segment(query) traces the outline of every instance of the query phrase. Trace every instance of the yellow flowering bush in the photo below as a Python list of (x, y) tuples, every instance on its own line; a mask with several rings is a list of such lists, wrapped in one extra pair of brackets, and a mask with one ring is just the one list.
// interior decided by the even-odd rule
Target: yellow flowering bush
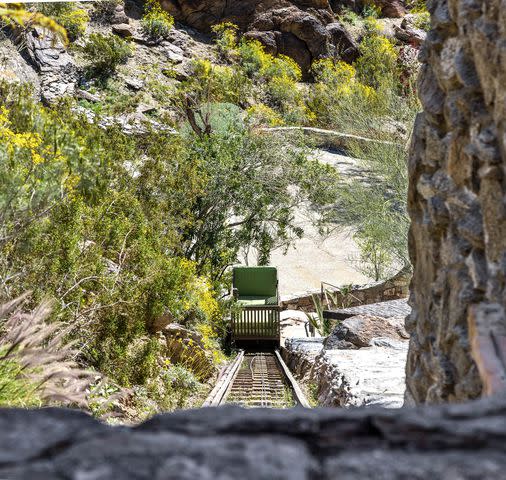
[(0, 147), (4, 149), (9, 158), (16, 154), (21, 156), (26, 152), (34, 165), (37, 165), (44, 162), (44, 154), (47, 154), (44, 148), (41, 148), (42, 144), (42, 139), (38, 133), (31, 132), (21, 133), (14, 132), (11, 128), (11, 123), (9, 119), (9, 112), (5, 106), (0, 106)]
[(258, 103), (248, 108), (247, 113), (248, 119), (252, 125), (257, 126), (264, 126), (275, 127), (284, 125), (284, 120), (275, 110), (268, 106), (263, 103)]
[(361, 55), (354, 64), (358, 77), (362, 83), (377, 88), (381, 87), (386, 82), (390, 82), (392, 78), (397, 77), (397, 53), (392, 42), (380, 33), (380, 28), (378, 22), (373, 19), (366, 19), (366, 33), (360, 45), (360, 49)]
[(174, 25), (174, 18), (165, 11), (162, 8), (158, 0), (148, 0), (146, 3), (146, 11), (141, 20), (141, 27), (144, 34), (150, 38), (155, 39), (164, 39), (168, 37)]
[(350, 108), (350, 106), (358, 104), (366, 108), (374, 104), (377, 99), (376, 91), (371, 87), (360, 82), (358, 78), (356, 69), (353, 66), (341, 61), (335, 62), (331, 59), (323, 59), (314, 63), (313, 68), (315, 83), (310, 95), (309, 104), (311, 110), (314, 114), (318, 124), (329, 127), (333, 126), (338, 116), (337, 111)]
[(230, 22), (225, 22), (213, 26), (212, 30), (216, 35), (216, 40), (215, 42), (219, 52), (223, 58), (231, 59), (235, 56), (237, 44), (237, 33), (238, 27), (234, 24)]
[(192, 92), (193, 98), (197, 97), (199, 101), (204, 103), (211, 102), (227, 102), (237, 104), (250, 93), (251, 83), (241, 70), (225, 65), (216, 65), (205, 59), (198, 59), (193, 62), (193, 73), (192, 77), (189, 81), (182, 84), (181, 90), (184, 92)]

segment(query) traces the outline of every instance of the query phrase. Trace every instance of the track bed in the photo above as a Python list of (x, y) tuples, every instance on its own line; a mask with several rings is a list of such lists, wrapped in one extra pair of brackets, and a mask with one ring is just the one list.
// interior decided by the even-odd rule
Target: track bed
[(289, 408), (299, 405), (310, 407), (300, 388), (281, 358), (278, 351), (270, 352), (240, 352), (235, 360), (223, 373), (203, 406), (217, 406), (227, 404), (234, 404), (246, 407)]

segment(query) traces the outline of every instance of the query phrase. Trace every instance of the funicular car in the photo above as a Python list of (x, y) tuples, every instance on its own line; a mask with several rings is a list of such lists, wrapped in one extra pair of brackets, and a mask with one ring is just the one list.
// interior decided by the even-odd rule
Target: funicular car
[(278, 288), (278, 275), (276, 267), (243, 267), (233, 267), (232, 293), (237, 302), (239, 309), (232, 314), (232, 341), (254, 340), (259, 341), (275, 341), (279, 344), (280, 336), (280, 310)]

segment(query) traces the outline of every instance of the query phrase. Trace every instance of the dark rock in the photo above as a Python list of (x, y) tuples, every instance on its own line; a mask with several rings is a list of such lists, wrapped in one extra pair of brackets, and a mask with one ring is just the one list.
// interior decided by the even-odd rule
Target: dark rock
[(425, 31), (420, 29), (415, 28), (411, 25), (403, 20), (400, 27), (394, 24), (394, 29), (395, 37), (402, 42), (410, 45), (416, 47), (420, 47), (425, 40), (427, 35)]
[(359, 51), (358, 46), (349, 33), (341, 23), (337, 22), (333, 22), (326, 27), (331, 37), (331, 43), (335, 46), (336, 52), (341, 59), (346, 62), (351, 63), (357, 59), (359, 55)]
[(234, 22), (247, 37), (256, 39), (265, 45), (270, 53), (288, 55), (296, 60), (305, 72), (309, 71), (313, 61), (326, 56), (331, 56), (336, 49), (343, 59), (354, 59), (357, 54), (356, 46), (342, 25), (337, 27), (328, 0), (248, 0), (240, 2), (228, 2), (224, 0), (163, 0), (161, 5), (179, 20), (201, 31), (209, 32), (212, 26), (221, 22)]
[(37, 479), (93, 479), (110, 480), (134, 478), (139, 479), (181, 479), (222, 480), (239, 477), (245, 480), (284, 480), (335, 479), (337, 475), (344, 480), (426, 478), (445, 480), (449, 478), (495, 480), (502, 478), (506, 467), (506, 405), (503, 397), (468, 404), (427, 408), (392, 410), (376, 408), (347, 410), (339, 409), (303, 410), (242, 409), (238, 407), (212, 408), (179, 412), (158, 416), (134, 428), (106, 426), (79, 411), (48, 409), (34, 411), (16, 409), (0, 411), (0, 477), (12, 480)]
[(405, 7), (405, 2), (402, 0), (376, 0), (375, 3), (381, 10), (382, 15), (386, 17), (393, 18), (401, 18), (406, 15), (407, 11)]

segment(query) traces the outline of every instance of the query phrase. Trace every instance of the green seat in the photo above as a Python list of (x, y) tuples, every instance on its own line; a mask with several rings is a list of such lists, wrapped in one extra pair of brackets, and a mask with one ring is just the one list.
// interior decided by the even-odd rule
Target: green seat
[(278, 305), (278, 299), (276, 296), (270, 297), (265, 298), (260, 296), (243, 296), (238, 299), (238, 305), (246, 307), (250, 306)]

